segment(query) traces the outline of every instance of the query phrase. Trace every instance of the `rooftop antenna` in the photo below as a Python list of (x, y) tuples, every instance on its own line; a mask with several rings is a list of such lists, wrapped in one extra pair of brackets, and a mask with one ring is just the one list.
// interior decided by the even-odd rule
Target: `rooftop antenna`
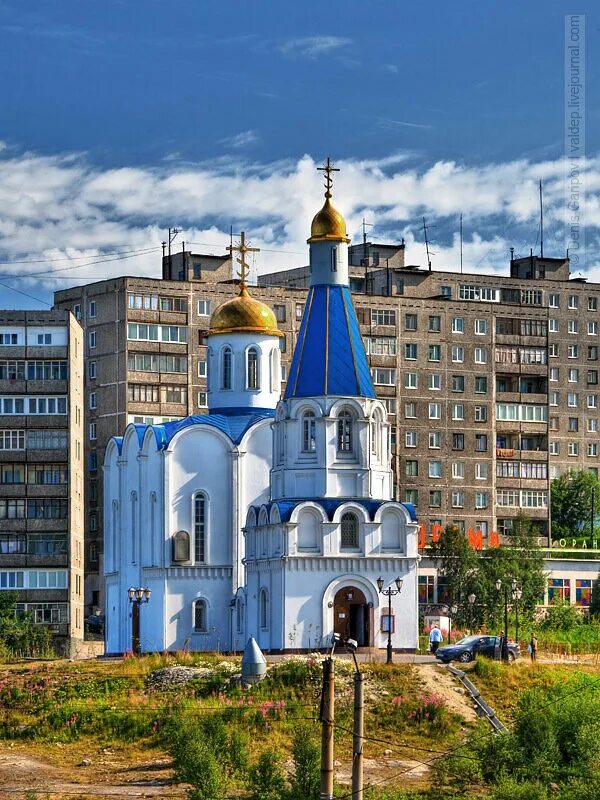
[(432, 272), (432, 266), (430, 256), (429, 248), (429, 244), (427, 230), (427, 226), (426, 221), (424, 216), (423, 219), (423, 228), (425, 240), (426, 249), (428, 266), (428, 270)]
[(460, 274), (463, 274), (463, 215), (461, 212), (460, 217)]
[(543, 199), (542, 182), (540, 178), (539, 185), (539, 191), (540, 213), (540, 257), (542, 258), (544, 257), (543, 248)]
[(171, 247), (172, 243), (176, 237), (181, 231), (181, 229), (175, 228), (168, 228), (168, 248), (169, 270), (169, 278), (172, 279), (172, 258)]
[(373, 224), (367, 223), (364, 216), (362, 220), (363, 244), (363, 262), (365, 269), (365, 294), (368, 294), (368, 251), (367, 242), (366, 227), (373, 227)]

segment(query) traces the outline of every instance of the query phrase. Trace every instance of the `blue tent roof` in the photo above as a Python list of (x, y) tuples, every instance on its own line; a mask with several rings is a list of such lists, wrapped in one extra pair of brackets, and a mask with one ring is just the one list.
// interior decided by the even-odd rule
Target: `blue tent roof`
[[(293, 511), (296, 506), (305, 502), (313, 502), (323, 508), (326, 513), (329, 520), (333, 519), (335, 512), (339, 506), (349, 502), (355, 503), (364, 507), (368, 513), (371, 520), (374, 520), (376, 512), (381, 506), (390, 501), (380, 500), (376, 500), (368, 498), (291, 498), (289, 499), (272, 501), (265, 504), (270, 513), (272, 506), (276, 505), (282, 522), (289, 522)], [(416, 511), (414, 505), (410, 503), (399, 503), (406, 508), (409, 513), (411, 521), (417, 521)], [(262, 506), (253, 506), (257, 514)]]
[[(228, 436), (234, 444), (239, 444), (246, 432), (254, 425), (261, 420), (274, 417), (275, 409), (235, 409), (219, 409), (219, 413), (212, 413), (205, 415), (192, 415), (180, 420), (147, 426), (139, 424), (134, 424), (140, 446), (148, 426), (154, 431), (158, 449), (165, 449), (176, 434), (183, 429), (196, 425), (206, 425), (216, 428)], [(114, 437), (120, 453), (122, 448), (123, 437)]]
[(348, 286), (318, 285), (310, 288), (295, 349), (284, 398), (299, 397), (317, 397), (327, 395), (346, 397), (376, 397), (355, 311)]

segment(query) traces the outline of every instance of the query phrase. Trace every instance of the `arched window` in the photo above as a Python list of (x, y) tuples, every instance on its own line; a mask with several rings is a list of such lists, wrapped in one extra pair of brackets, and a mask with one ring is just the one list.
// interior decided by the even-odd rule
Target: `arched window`
[(190, 537), (188, 531), (180, 530), (173, 535), (172, 542), (172, 560), (175, 562), (186, 562), (190, 560)]
[(136, 563), (137, 557), (137, 534), (136, 530), (137, 514), (137, 492), (133, 491), (131, 493), (131, 543), (132, 563)]
[(279, 392), (281, 388), (281, 371), (280, 350), (278, 346), (272, 349), (270, 356), (270, 387), (272, 392)]
[(316, 451), (316, 437), (315, 439), (316, 423), (314, 412), (309, 410), (304, 413), (302, 417), (302, 452), (308, 453), (312, 453)]
[(259, 368), (260, 364), (258, 347), (250, 347), (247, 352), (247, 368), (246, 383), (248, 389), (260, 389), (260, 372)]
[(244, 607), (242, 602), (239, 598), (236, 602), (236, 629), (237, 633), (243, 633), (243, 625), (244, 617), (243, 613)]
[(194, 602), (193, 614), (194, 630), (195, 632), (204, 633), (208, 632), (208, 609), (206, 600), (202, 599), (199, 599)]
[(269, 626), (269, 601), (267, 589), (263, 588), (260, 592), (259, 601), (259, 613), (260, 629), (267, 629)]
[(337, 450), (341, 453), (351, 453), (353, 449), (353, 417), (349, 411), (344, 410), (339, 414), (337, 422)]
[(342, 515), (341, 522), (341, 549), (359, 549), (359, 521), (355, 514), (347, 512)]
[(380, 413), (376, 411), (373, 416), (370, 423), (371, 439), (371, 451), (376, 459), (380, 460), (382, 455), (382, 422)]
[(336, 248), (335, 246), (331, 248), (331, 271), (333, 272), (337, 271), (337, 246)]
[(232, 387), (232, 349), (228, 346), (223, 349), (222, 353), (221, 376), (221, 389), (226, 390), (230, 390)]
[(157, 499), (156, 492), (150, 492), (149, 498), (150, 504), (150, 557), (152, 565), (158, 565), (159, 561), (158, 557), (155, 555), (156, 543), (155, 545), (156, 535), (155, 529), (156, 527), (156, 503)]
[(197, 493), (194, 498), (193, 517), (194, 515), (194, 559), (196, 563), (204, 563), (206, 560), (206, 516), (207, 504), (205, 495), (202, 493)]

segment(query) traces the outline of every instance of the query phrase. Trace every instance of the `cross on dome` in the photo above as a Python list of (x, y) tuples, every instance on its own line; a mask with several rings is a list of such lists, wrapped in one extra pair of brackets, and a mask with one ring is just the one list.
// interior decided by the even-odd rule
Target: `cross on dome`
[(240, 279), (240, 294), (247, 292), (247, 277), (249, 269), (249, 266), (246, 262), (246, 254), (250, 252), (260, 252), (260, 248), (250, 246), (246, 244), (245, 233), (243, 230), (240, 235), (240, 242), (235, 246), (231, 245), (226, 248), (233, 256), (234, 251), (240, 255), (235, 259), (241, 266), (241, 270), (237, 273)]
[(325, 195), (326, 198), (331, 198), (332, 196), (331, 190), (333, 185), (333, 180), (331, 176), (332, 172), (340, 171), (340, 169), (333, 166), (330, 160), (330, 158), (328, 155), (325, 166), (316, 168), (319, 171), (323, 171), (325, 174), (325, 186), (326, 190)]

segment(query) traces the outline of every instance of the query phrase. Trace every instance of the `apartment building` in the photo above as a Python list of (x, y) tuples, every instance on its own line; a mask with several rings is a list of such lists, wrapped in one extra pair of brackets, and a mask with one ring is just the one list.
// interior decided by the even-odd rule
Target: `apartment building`
[[(570, 279), (568, 259), (531, 257), (511, 260), (509, 274), (491, 276), (425, 270), (404, 263), (404, 247), (367, 242), (350, 248), (350, 282), (376, 390), (390, 414), (396, 497), (415, 504), (427, 539), (448, 522), (473, 533), (485, 544), (509, 531), (517, 514), (525, 513), (535, 521), (543, 538), (549, 535), (549, 480), (568, 468), (598, 469), (598, 285)], [(127, 423), (157, 421), (206, 412), (206, 331), (212, 309), (236, 293), (229, 258), (184, 252), (163, 260), (163, 280), (124, 277), (57, 292), (56, 306), (72, 310), (84, 326), (86, 359), (87, 563), (89, 608), (102, 605), (102, 493), (100, 469), (109, 438), (122, 433)], [(304, 305), (308, 267), (262, 275), (252, 294), (273, 307), (282, 332), (282, 377), (285, 381)]]
[(0, 590), (18, 591), (18, 611), (30, 612), (37, 623), (49, 626), (57, 651), (72, 654), (84, 635), (84, 598), (83, 373), (83, 331), (73, 315), (65, 310), (46, 311), (0, 311)]

